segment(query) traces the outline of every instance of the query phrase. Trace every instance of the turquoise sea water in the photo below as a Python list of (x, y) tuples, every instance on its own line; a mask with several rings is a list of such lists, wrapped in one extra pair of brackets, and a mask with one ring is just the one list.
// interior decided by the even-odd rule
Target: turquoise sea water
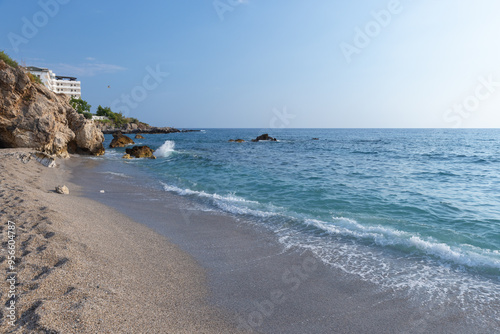
[[(382, 287), (402, 291), (430, 303), (446, 307), (447, 303), (461, 303), (471, 311), (498, 317), (497, 309), (500, 296), (500, 130), (316, 129), (206, 129), (201, 132), (160, 135), (145, 135), (146, 139), (134, 141), (139, 145), (147, 145), (156, 150), (157, 160), (121, 160), (124, 149), (108, 149), (104, 159), (118, 161), (111, 172), (120, 174), (120, 165), (134, 166), (147, 173), (166, 191), (189, 197), (208, 211), (220, 210), (244, 217), (271, 230), (285, 247), (296, 247), (312, 251), (326, 263)], [(265, 132), (278, 138), (278, 142), (248, 142)], [(228, 143), (229, 139), (245, 138), (245, 143)], [(106, 145), (112, 136), (106, 135)]]

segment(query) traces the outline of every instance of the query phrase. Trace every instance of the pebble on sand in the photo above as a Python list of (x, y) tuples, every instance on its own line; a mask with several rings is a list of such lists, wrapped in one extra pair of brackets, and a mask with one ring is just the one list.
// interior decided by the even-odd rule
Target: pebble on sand
[(68, 190), (67, 186), (63, 185), (60, 185), (55, 188), (55, 191), (60, 194), (67, 194), (65, 195), (69, 194), (69, 188)]

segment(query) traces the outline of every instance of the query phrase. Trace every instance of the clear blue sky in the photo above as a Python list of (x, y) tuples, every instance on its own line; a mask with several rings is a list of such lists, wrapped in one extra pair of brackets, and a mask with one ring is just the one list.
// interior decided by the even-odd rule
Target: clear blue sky
[[(292, 0), (236, 0), (144, 1), (46, 0), (36, 1), (0, 0), (0, 47), (14, 58), (28, 65), (48, 67), (59, 75), (76, 76), (82, 81), (82, 97), (96, 109), (99, 104), (155, 125), (189, 128), (202, 127), (272, 127), (500, 127), (500, 2), (496, 0), (459, 1), (455, 0), (388, 1)], [(155, 78), (149, 72), (161, 71)], [(378, 12), (378, 23), (373, 12)]]

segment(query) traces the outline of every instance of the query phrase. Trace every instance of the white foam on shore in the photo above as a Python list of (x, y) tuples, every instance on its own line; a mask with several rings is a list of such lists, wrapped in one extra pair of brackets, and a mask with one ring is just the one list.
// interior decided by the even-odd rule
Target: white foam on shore
[(405, 248), (411, 252), (417, 250), (423, 253), (457, 265), (461, 265), (471, 267), (479, 267), (490, 268), (500, 270), (500, 254), (495, 251), (482, 249), (469, 245), (459, 245), (453, 246), (428, 238), (424, 238), (419, 235), (386, 227), (378, 226), (364, 226), (351, 219), (339, 217), (333, 217), (330, 223), (318, 220), (306, 220), (306, 224), (312, 225), (332, 234), (352, 237), (371, 241), (380, 246), (400, 246)]
[(129, 176), (123, 173), (114, 172), (110, 171), (105, 171), (107, 172), (101, 172), (101, 174), (107, 174), (120, 177), (125, 178), (129, 178)]
[(154, 155), (157, 157), (163, 157), (165, 158), (170, 156), (175, 150), (174, 151), (175, 146), (175, 142), (170, 140), (166, 140), (155, 152), (154, 150)]
[[(353, 236), (343, 228), (328, 228), (330, 237), (323, 235), (307, 235), (291, 228), (276, 230), (277, 238), (287, 249), (294, 248), (311, 251), (326, 264), (332, 267), (388, 290), (397, 292), (410, 299), (435, 311), (442, 311), (452, 307), (457, 307), (469, 314), (474, 321), (487, 322), (500, 315), (500, 286), (498, 278), (488, 278), (473, 274), (463, 268), (448, 265), (438, 259), (412, 254), (403, 256), (397, 252), (388, 252), (385, 247), (375, 247), (343, 236)], [(309, 223), (316, 225), (319, 221)], [(354, 233), (359, 236), (359, 232)]]
[(279, 215), (277, 213), (248, 208), (248, 206), (259, 206), (260, 202), (245, 199), (232, 194), (224, 195), (220, 195), (216, 193), (208, 193), (204, 191), (197, 191), (189, 189), (182, 189), (178, 187), (160, 182), (163, 186), (164, 190), (182, 195), (192, 195), (212, 200), (212, 203), (224, 211), (231, 213), (245, 215), (249, 215), (262, 218)]
[[(397, 291), (407, 297), (434, 310), (445, 310), (449, 307), (458, 307), (470, 314), (479, 321), (500, 315), (500, 288), (499, 279), (482, 277), (467, 270), (462, 266), (500, 269), (500, 252), (479, 249), (469, 245), (458, 245), (454, 247), (412, 233), (381, 226), (365, 226), (352, 219), (333, 216), (330, 222), (310, 219), (305, 221), (306, 224), (318, 228), (328, 234), (314, 235), (303, 233), (292, 227), (280, 226), (272, 227), (280, 243), (286, 248), (296, 248), (313, 252), (317, 257), (330, 266), (386, 289)], [(269, 211), (257, 210), (263, 207), (261, 203), (244, 199), (233, 194), (221, 195), (181, 188), (163, 183), (164, 190), (183, 195), (190, 195), (209, 199), (211, 204), (223, 211), (239, 215), (249, 215), (259, 218), (282, 216), (287, 220), (294, 220), (294, 217), (285, 216), (276, 208), (271, 207)], [(397, 252), (388, 252), (387, 246), (394, 246), (398, 249), (405, 248), (404, 254)]]
[[(305, 224), (313, 226), (334, 236), (350, 237), (383, 247), (392, 246), (399, 249), (403, 248), (406, 254), (418, 252), (421, 256), (427, 255), (443, 261), (449, 264), (474, 268), (488, 268), (500, 271), (500, 251), (482, 249), (469, 245), (459, 245), (452, 246), (429, 238), (425, 238), (417, 234), (381, 226), (365, 226), (352, 219), (340, 217), (332, 217), (332, 221), (328, 222), (312, 219), (303, 220)], [(216, 206), (226, 212), (241, 215), (248, 215), (260, 218), (274, 217), (281, 215), (280, 210), (272, 207), (264, 207), (259, 202), (248, 200), (233, 194), (223, 195), (188, 189), (183, 189), (162, 182), (164, 190), (176, 193), (183, 196), (190, 195), (208, 199)]]

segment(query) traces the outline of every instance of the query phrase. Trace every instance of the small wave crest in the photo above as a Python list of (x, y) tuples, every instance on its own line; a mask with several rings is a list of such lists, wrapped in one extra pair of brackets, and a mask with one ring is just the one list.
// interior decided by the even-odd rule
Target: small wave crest
[(386, 227), (378, 226), (364, 226), (351, 219), (339, 217), (333, 217), (331, 223), (311, 219), (306, 221), (307, 224), (315, 226), (322, 230), (330, 233), (362, 239), (370, 240), (380, 246), (393, 246), (406, 248), (409, 251), (417, 250), (425, 254), (456, 265), (465, 266), (473, 268), (481, 267), (488, 268), (500, 271), (500, 259), (496, 253), (490, 250), (480, 249), (471, 245), (461, 245), (453, 246), (438, 241), (431, 238), (427, 238), (414, 234)]
[(161, 182), (165, 191), (173, 192), (184, 196), (191, 195), (210, 200), (211, 203), (223, 211), (235, 214), (245, 215), (249, 215), (262, 218), (278, 215), (277, 213), (273, 212), (259, 210), (260, 203), (255, 201), (248, 200), (237, 196), (233, 194), (224, 195), (220, 195), (216, 193), (208, 193), (204, 191), (199, 191), (188, 189), (183, 189), (176, 186), (166, 184)]
[(175, 142), (170, 140), (166, 140), (154, 153), (155, 156), (158, 157), (169, 157), (174, 151), (175, 146)]
[(125, 178), (129, 178), (129, 176), (123, 173), (114, 172), (110, 171), (105, 171), (107, 172), (101, 172), (102, 174), (106, 174), (119, 177)]

